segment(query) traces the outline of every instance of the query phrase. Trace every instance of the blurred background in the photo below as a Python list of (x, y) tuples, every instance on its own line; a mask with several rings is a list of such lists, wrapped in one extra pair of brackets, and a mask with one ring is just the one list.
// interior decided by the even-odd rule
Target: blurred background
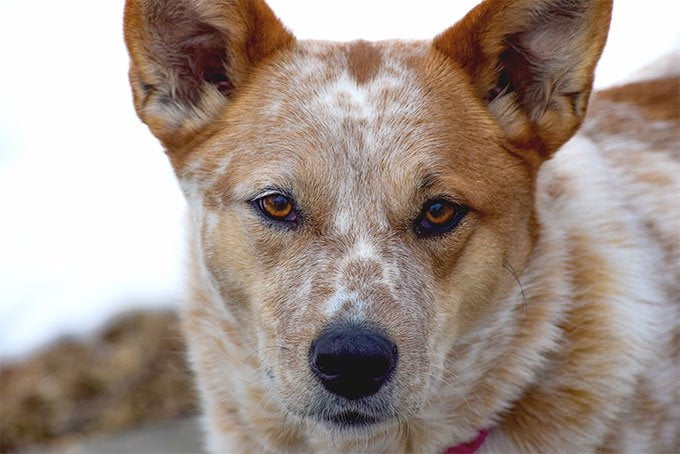
[[(85, 434), (109, 432), (194, 414), (196, 405), (183, 356), (183, 346), (172, 309), (178, 304), (183, 284), (184, 202), (162, 149), (134, 114), (127, 79), (127, 57), (122, 38), (122, 0), (94, 1), (0, 0), (0, 40), (4, 63), (0, 75), (0, 452), (44, 444), (64, 447)], [(446, 29), (478, 2), (473, 0), (420, 0), (416, 2), (397, 0), (268, 0), (275, 12), (298, 37), (339, 40), (404, 38), (427, 39)], [(680, 2), (676, 0), (616, 1), (610, 38), (595, 78), (598, 89), (622, 83), (634, 72), (680, 47)]]

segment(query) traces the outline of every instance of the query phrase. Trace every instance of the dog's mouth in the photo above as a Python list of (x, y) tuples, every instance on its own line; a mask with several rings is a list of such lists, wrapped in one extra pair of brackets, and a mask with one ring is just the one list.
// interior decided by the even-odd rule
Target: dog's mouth
[(380, 416), (376, 416), (356, 411), (345, 411), (337, 413), (322, 416), (323, 421), (337, 428), (343, 429), (358, 428), (363, 428), (381, 423), (391, 418)]

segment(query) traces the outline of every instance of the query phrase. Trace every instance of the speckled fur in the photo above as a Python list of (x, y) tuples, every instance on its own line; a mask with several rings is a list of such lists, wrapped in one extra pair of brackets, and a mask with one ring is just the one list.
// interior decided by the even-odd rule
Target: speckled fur
[[(213, 452), (437, 452), (474, 438), (481, 427), (491, 431), (480, 452), (678, 452), (680, 413), (678, 398), (680, 290), (680, 144), (677, 77), (640, 82), (594, 95), (586, 117), (594, 68), (605, 41), (612, 3), (606, 0), (487, 0), (462, 21), (430, 42), (333, 43), (295, 41), (261, 0), (127, 0), (126, 38), (132, 58), (131, 76), (137, 112), (165, 145), (192, 211), (191, 287), (183, 308), (184, 330), (203, 403), (208, 448)], [(308, 368), (308, 346), (325, 326), (336, 319), (375, 324), (399, 346), (399, 363), (393, 378), (378, 394), (355, 402), (341, 401), (323, 389)], [(426, 200), (443, 194), (472, 209), (457, 229), (440, 238), (417, 238), (411, 224)], [(267, 226), (249, 202), (272, 186), (288, 191), (300, 207), (303, 221), (296, 231)], [(350, 409), (385, 418), (370, 428), (346, 430), (323, 422), (323, 415)], [(181, 19), (193, 33), (189, 38), (173, 29), (172, 39), (162, 39), (167, 23)], [(206, 58), (183, 61), (181, 41), (188, 38)], [(224, 57), (225, 72), (199, 66), (216, 55)], [(228, 52), (217, 52), (214, 44), (224, 42)]]

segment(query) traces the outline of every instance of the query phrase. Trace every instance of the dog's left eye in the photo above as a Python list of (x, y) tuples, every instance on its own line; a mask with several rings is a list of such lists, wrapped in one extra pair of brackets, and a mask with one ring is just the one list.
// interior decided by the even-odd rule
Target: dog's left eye
[(277, 193), (273, 193), (255, 200), (255, 205), (263, 215), (272, 220), (281, 222), (294, 223), (297, 219), (297, 213), (294, 205), (292, 201), (284, 195)]
[(456, 227), (469, 211), (469, 208), (463, 206), (444, 199), (435, 199), (427, 202), (424, 206), (418, 218), (416, 219), (414, 227), (417, 234), (424, 237), (443, 234), (452, 230)]

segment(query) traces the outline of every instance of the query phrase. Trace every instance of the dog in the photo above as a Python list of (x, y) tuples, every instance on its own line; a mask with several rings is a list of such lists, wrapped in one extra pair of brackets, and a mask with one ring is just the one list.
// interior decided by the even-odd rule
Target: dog
[(612, 0), (487, 0), (431, 41), (341, 42), (297, 41), (262, 0), (126, 0), (125, 37), (131, 60), (129, 76), (137, 114), (164, 146), (189, 205), (193, 228), (189, 294), (182, 307), (183, 327), (202, 402), (208, 449), (213, 452), (350, 452), (495, 453), (678, 452), (680, 352), (680, 166), (677, 77), (649, 80), (591, 95), (594, 70), (607, 38)]

